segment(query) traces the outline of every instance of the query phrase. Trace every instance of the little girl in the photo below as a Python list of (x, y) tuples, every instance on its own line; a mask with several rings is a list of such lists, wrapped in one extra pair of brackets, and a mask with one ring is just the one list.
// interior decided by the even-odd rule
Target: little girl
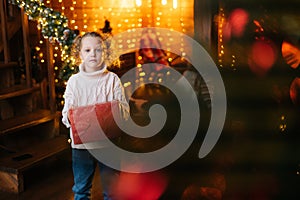
[[(70, 108), (75, 108), (81, 106), (93, 105), (93, 104), (117, 100), (122, 103), (122, 111), (129, 113), (129, 108), (124, 96), (124, 89), (118, 76), (112, 72), (108, 71), (106, 67), (106, 63), (110, 58), (106, 52), (105, 44), (100, 34), (93, 32), (87, 32), (82, 36), (78, 36), (74, 41), (74, 54), (76, 58), (80, 59), (79, 72), (70, 77), (67, 84), (64, 96), (65, 102), (62, 112), (62, 121), (65, 126), (70, 129), (70, 135), (72, 140), (72, 131), (68, 115)], [(104, 200), (109, 200), (113, 199), (113, 196), (110, 185), (118, 178), (118, 171), (115, 170), (105, 165), (93, 157), (89, 151), (89, 149), (96, 149), (109, 148), (109, 144), (106, 142), (99, 142), (83, 144), (76, 144), (72, 141), (71, 145), (72, 149), (72, 165), (74, 177), (74, 185), (72, 189), (74, 193), (74, 200), (85, 199), (90, 199), (92, 183), (96, 165), (98, 164), (100, 171), (100, 176), (102, 181), (102, 185)]]

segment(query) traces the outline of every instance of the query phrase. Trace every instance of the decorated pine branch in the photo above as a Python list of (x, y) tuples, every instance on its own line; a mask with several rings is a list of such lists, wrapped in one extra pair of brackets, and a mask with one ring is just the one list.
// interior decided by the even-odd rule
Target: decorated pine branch
[(60, 76), (61, 79), (66, 80), (74, 73), (77, 71), (77, 67), (75, 64), (74, 60), (71, 55), (71, 49), (73, 41), (78, 34), (78, 30), (73, 30), (68, 27), (68, 21), (67, 17), (63, 15), (59, 12), (52, 9), (44, 5), (44, 3), (40, 0), (10, 0), (10, 4), (11, 3), (20, 7), (24, 9), (24, 11), (28, 16), (30, 20), (36, 20), (38, 23), (38, 29), (41, 30), (43, 37), (49, 39), (51, 43), (58, 42), (60, 46), (62, 54), (63, 65), (61, 69)]

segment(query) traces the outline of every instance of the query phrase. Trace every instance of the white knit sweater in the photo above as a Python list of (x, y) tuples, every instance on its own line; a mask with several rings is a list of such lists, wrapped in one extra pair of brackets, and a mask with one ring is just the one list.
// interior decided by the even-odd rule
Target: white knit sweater
[(68, 81), (64, 95), (65, 100), (64, 105), (62, 112), (62, 121), (65, 126), (70, 129), (70, 135), (72, 142), (71, 144), (72, 148), (83, 149), (87, 149), (100, 148), (108, 146), (107, 142), (102, 142), (83, 144), (74, 144), (72, 137), (72, 130), (68, 118), (68, 114), (69, 108), (81, 106), (92, 105), (96, 103), (100, 103), (115, 100), (121, 101), (121, 110), (123, 117), (127, 118), (129, 115), (129, 107), (124, 94), (124, 89), (121, 82), (119, 78), (115, 73), (108, 71), (106, 67), (98, 71), (90, 73), (85, 72), (82, 65), (80, 65), (78, 73), (71, 76)]

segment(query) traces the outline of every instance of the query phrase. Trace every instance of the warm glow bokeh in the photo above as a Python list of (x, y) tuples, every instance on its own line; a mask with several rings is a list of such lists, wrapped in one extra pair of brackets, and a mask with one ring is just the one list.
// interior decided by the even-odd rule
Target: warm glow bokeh
[(225, 16), (219, 16), (221, 20), (219, 23), (222, 24), (221, 27), (219, 27), (223, 34), (224, 38), (225, 41), (229, 41), (232, 37), (238, 37), (236, 38), (242, 37), (245, 31), (247, 25), (249, 21), (249, 13), (245, 10), (240, 8), (235, 8), (226, 19)]
[(255, 74), (259, 76), (263, 76), (271, 69), (275, 62), (277, 58), (277, 49), (276, 49), (274, 44), (270, 40), (262, 39), (254, 42), (251, 48), (250, 54), (249, 55), (249, 59), (248, 63), (250, 68)]
[(290, 87), (290, 97), (293, 103), (298, 106), (300, 105), (300, 97), (299, 99), (300, 93), (300, 78), (296, 77), (298, 78), (295, 78), (292, 82), (291, 86)]
[(114, 187), (115, 192), (118, 199), (129, 200), (158, 200), (161, 195), (162, 195), (168, 184), (168, 179), (166, 175), (164, 173), (156, 171), (157, 172), (141, 173), (127, 173), (123, 172), (121, 173), (118, 181)]
[(286, 63), (290, 65), (292, 68), (296, 69), (300, 64), (300, 49), (294, 45), (288, 42), (284, 41), (282, 44), (282, 50), (281, 48), (283, 58), (285, 59)]
[[(141, 35), (136, 34), (136, 29), (153, 27), (158, 28), (162, 28), (182, 33), (191, 37), (194, 37), (194, 1), (184, 0), (111, 0), (107, 1), (103, 0), (77, 0), (65, 1), (61, 0), (53, 1), (48, 0), (44, 2), (46, 7), (49, 7), (65, 16), (68, 20), (68, 29), (77, 30), (82, 34), (89, 31), (101, 31), (105, 24), (105, 20), (108, 20), (112, 29), (112, 34), (117, 37), (114, 37), (114, 44), (116, 48), (115, 51), (126, 49), (129, 51), (122, 53), (132, 52), (139, 48), (139, 42)], [(174, 38), (170, 35), (167, 37), (159, 37), (159, 42), (166, 44), (166, 52), (170, 51), (176, 44), (176, 48), (180, 48), (181, 56), (185, 56), (190, 48), (185, 46), (185, 42), (180, 38)], [(54, 54), (61, 55), (55, 57), (55, 63), (68, 60), (68, 56), (60, 49), (55, 49)], [(57, 64), (55, 67), (58, 75), (59, 68)], [(166, 53), (170, 60), (170, 53)], [(121, 34), (126, 32), (131, 34)], [(158, 31), (156, 34), (161, 35)], [(58, 82), (58, 78), (54, 81)], [(74, 61), (70, 58), (72, 62)]]
[(48, 3), (50, 7), (63, 13), (69, 20), (69, 27), (73, 29), (78, 29), (83, 32), (90, 31), (97, 31), (104, 26), (104, 20), (108, 19), (111, 23), (114, 35), (129, 29), (148, 27), (155, 27), (166, 28), (185, 33), (190, 36), (193, 36), (194, 29), (193, 10), (193, 1), (181, 0), (170, 0), (166, 1), (156, 0), (112, 0), (108, 1), (102, 0), (73, 0), (71, 1), (52, 1)]
[(228, 20), (231, 27), (231, 31), (232, 33), (235, 37), (239, 37), (243, 36), (244, 32), (246, 28), (246, 26), (249, 20), (249, 15), (247, 11), (243, 9), (239, 8), (233, 10), (230, 15)]

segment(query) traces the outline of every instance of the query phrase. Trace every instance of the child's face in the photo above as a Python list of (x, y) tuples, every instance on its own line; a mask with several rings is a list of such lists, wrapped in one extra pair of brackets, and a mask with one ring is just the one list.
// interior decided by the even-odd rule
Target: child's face
[(104, 59), (102, 46), (101, 39), (98, 37), (92, 37), (89, 36), (82, 38), (81, 44), (80, 57), (82, 59), (84, 66), (84, 68), (86, 72), (93, 72), (98, 70), (102, 68)]

